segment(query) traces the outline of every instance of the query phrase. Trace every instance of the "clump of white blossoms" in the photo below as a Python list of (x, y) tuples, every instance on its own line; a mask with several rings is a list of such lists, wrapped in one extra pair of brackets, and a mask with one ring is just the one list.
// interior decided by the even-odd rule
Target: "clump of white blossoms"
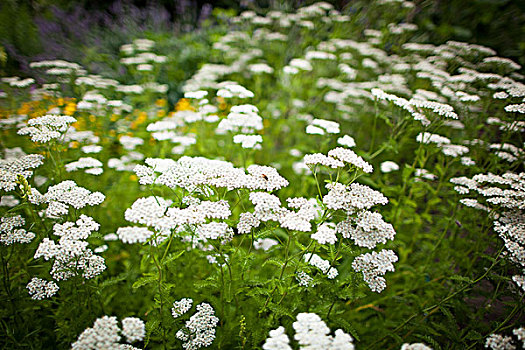
[(29, 135), (34, 143), (35, 142), (46, 143), (54, 139), (59, 139), (67, 130), (70, 124), (76, 122), (76, 119), (70, 116), (52, 115), (47, 115), (29, 120), (26, 127), (22, 127), (17, 133), (21, 135)]
[(55, 224), (53, 228), (55, 235), (60, 237), (58, 244), (53, 240), (46, 237), (41, 242), (34, 256), (35, 260), (41, 257), (45, 260), (55, 259), (50, 273), (55, 280), (66, 280), (74, 276), (79, 275), (87, 279), (94, 278), (103, 272), (106, 268), (104, 258), (94, 254), (92, 250), (88, 248), (88, 242), (84, 240), (89, 237), (93, 231), (97, 231), (101, 226), (90, 217), (83, 215), (75, 222), (66, 222), (63, 224)]
[(191, 316), (189, 320), (185, 324), (185, 328), (180, 329), (176, 334), (177, 339), (184, 341), (183, 348), (187, 350), (196, 350), (211, 345), (215, 337), (216, 327), (219, 320), (214, 314), (214, 310), (212, 306), (206, 303), (202, 303), (196, 306), (197, 312)]
[(100, 175), (103, 171), (102, 166), (104, 165), (100, 161), (94, 158), (90, 157), (82, 157), (76, 161), (69, 163), (65, 165), (66, 171), (70, 172), (82, 169), (86, 169), (83, 171), (88, 174), (96, 175)]
[(324, 135), (325, 133), (332, 134), (338, 134), (340, 131), (340, 126), (338, 122), (322, 119), (314, 119), (306, 128), (306, 134), (315, 134)]
[(342, 146), (344, 146), (350, 148), (355, 147), (356, 145), (354, 138), (348, 135), (345, 135), (337, 139), (337, 143)]
[(280, 176), (275, 168), (269, 166), (251, 165), (245, 170), (241, 168), (235, 168), (232, 163), (219, 160), (213, 160), (201, 157), (190, 157), (184, 156), (176, 161), (172, 161), (167, 167), (163, 169), (150, 165), (149, 167), (140, 165), (135, 168), (140, 183), (146, 185), (155, 183), (173, 188), (180, 187), (192, 192), (199, 188), (207, 186), (214, 188), (226, 188), (229, 190), (245, 188), (252, 190), (260, 190), (273, 191), (284, 187), (288, 185), (288, 181), (284, 178)]
[(399, 170), (399, 165), (396, 163), (392, 161), (385, 161), (380, 164), (380, 168), (381, 172), (386, 173), (390, 173), (390, 172)]
[(57, 293), (59, 289), (58, 285), (53, 281), (48, 281), (35, 277), (27, 284), (26, 287), (32, 299), (36, 300), (40, 300), (51, 297)]
[(228, 131), (237, 133), (250, 134), (258, 130), (262, 130), (263, 126), (262, 117), (258, 115), (258, 107), (248, 104), (233, 106), (230, 110), (228, 116), (220, 121), (217, 127), (216, 132), (220, 134), (223, 134)]
[(177, 318), (181, 316), (190, 310), (193, 304), (193, 300), (190, 298), (182, 298), (182, 299), (173, 303), (173, 308), (171, 309), (172, 313), (173, 318)]
[(239, 135), (234, 135), (233, 140), (234, 143), (241, 144), (242, 149), (243, 148), (260, 149), (261, 147), (260, 143), (262, 143), (262, 136), (260, 135), (253, 135), (237, 134)]
[(393, 263), (397, 261), (398, 259), (394, 252), (390, 250), (383, 250), (378, 253), (377, 252), (367, 253), (359, 256), (353, 261), (352, 266), (355, 271), (363, 273), (364, 280), (368, 285), (372, 291), (380, 293), (386, 286), (386, 281), (383, 276), (388, 271), (394, 271), (394, 267)]
[(139, 243), (144, 243), (155, 233), (144, 227), (133, 227), (119, 227), (116, 233), (119, 239), (124, 243), (130, 244)]
[(412, 344), (404, 343), (401, 348), (400, 350), (432, 350), (432, 348), (422, 343), (414, 343)]
[(44, 156), (37, 154), (32, 154), (28, 155), (23, 155), (20, 157), (5, 159), (0, 159), (0, 189), (6, 191), (11, 191), (15, 189), (17, 185), (18, 177), (20, 176), (26, 179), (30, 178), (33, 174), (33, 171), (28, 169), (33, 169), (38, 167), (43, 164)]
[(141, 319), (133, 317), (127, 317), (122, 320), (122, 333), (126, 338), (127, 342), (132, 343), (136, 341), (142, 341), (144, 338), (146, 333), (145, 328), (145, 324)]
[(10, 216), (2, 217), (0, 221), (0, 243), (6, 245), (10, 245), (16, 243), (29, 243), (34, 239), (35, 235), (33, 232), (29, 232), (20, 227), (25, 224), (25, 220), (20, 214), (15, 216)]
[(373, 167), (361, 157), (354, 152), (352, 150), (340, 147), (336, 147), (338, 148), (333, 149), (328, 152), (328, 156), (318, 153), (312, 154), (308, 154), (304, 156), (304, 163), (310, 167), (314, 167), (318, 165), (334, 168), (335, 169), (344, 167), (346, 162), (350, 167), (354, 167), (366, 173), (370, 173), (373, 171)]
[[(45, 195), (39, 200), (49, 203), (45, 213), (49, 217), (54, 218), (67, 215), (70, 206), (78, 210), (87, 206), (96, 206), (103, 202), (105, 198), (104, 194), (97, 192), (93, 193), (86, 189), (77, 185), (74, 181), (66, 180), (56, 185), (49, 187)], [(35, 204), (40, 204), (37, 200)]]
[(516, 350), (516, 346), (514, 344), (513, 339), (509, 336), (504, 336), (497, 334), (491, 334), (486, 340), (485, 344), (485, 348), (489, 348), (493, 350)]
[[(464, 205), (472, 207), (476, 209), (493, 212), (493, 227), (505, 244), (507, 259), (518, 266), (521, 269), (525, 268), (525, 215), (524, 211), (525, 207), (524, 203), (525, 197), (525, 173), (518, 174), (509, 172), (502, 175), (496, 175), (491, 173), (485, 174), (477, 174), (471, 178), (463, 177), (452, 178), (450, 181), (457, 186), (453, 187), (457, 192), (463, 195), (473, 194), (476, 198), (464, 198), (459, 201)], [(523, 276), (515, 275), (512, 279), (522, 288), (520, 281), (523, 281)]]
[(88, 350), (111, 349), (137, 349), (127, 344), (123, 344), (119, 343), (122, 337), (119, 333), (125, 336), (127, 341), (130, 343), (143, 340), (145, 336), (145, 325), (143, 321), (138, 318), (129, 317), (122, 320), (122, 329), (119, 327), (117, 317), (113, 316), (104, 316), (95, 320), (93, 327), (88, 328), (81, 333), (76, 341), (70, 346), (74, 350)]
[(322, 259), (321, 257), (316, 254), (309, 253), (305, 253), (303, 257), (304, 261), (315, 267), (316, 267), (324, 273), (322, 274), (326, 274), (329, 279), (333, 279), (338, 276), (339, 272), (338, 271), (335, 267), (331, 267), (329, 261), (327, 260)]
[[(336, 330), (334, 336), (330, 335), (330, 330), (324, 321), (316, 313), (299, 313), (296, 320), (292, 325), (295, 331), (294, 339), (298, 342), (300, 349), (320, 350), (327, 349), (350, 350), (354, 350), (353, 338), (341, 329)], [(289, 339), (285, 332), (285, 328), (281, 326), (270, 332), (270, 336), (265, 341), (263, 345), (263, 350), (284, 350), (291, 349)]]

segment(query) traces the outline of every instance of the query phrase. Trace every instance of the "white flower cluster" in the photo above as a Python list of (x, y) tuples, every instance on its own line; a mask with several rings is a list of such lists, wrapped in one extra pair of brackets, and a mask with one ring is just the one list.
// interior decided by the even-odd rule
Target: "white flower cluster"
[(412, 344), (404, 343), (401, 348), (400, 350), (432, 350), (432, 348), (422, 343), (414, 343)]
[(219, 134), (223, 134), (227, 132), (233, 132), (235, 133), (240, 132), (244, 134), (250, 134), (258, 130), (263, 130), (263, 125), (262, 118), (258, 114), (258, 108), (250, 104), (233, 106), (226, 118), (221, 120), (218, 125), (216, 131)]
[(197, 311), (185, 324), (185, 328), (181, 329), (176, 333), (176, 337), (184, 342), (182, 347), (187, 350), (196, 350), (211, 345), (215, 337), (215, 328), (219, 320), (214, 314), (214, 310), (212, 306), (206, 303), (202, 303), (196, 306)]
[[(261, 190), (272, 191), (277, 190), (288, 185), (288, 181), (279, 175), (275, 168), (269, 166), (251, 165), (247, 168), (248, 175), (242, 168), (235, 168), (232, 163), (219, 160), (212, 160), (201, 157), (189, 157), (185, 156), (175, 161), (171, 161), (166, 170), (152, 165), (150, 159), (145, 160), (151, 168), (144, 166), (139, 166), (135, 169), (138, 177), (141, 184), (151, 184), (155, 183), (167, 186), (171, 188), (180, 187), (192, 192), (200, 188), (211, 186), (212, 187), (221, 187), (230, 190), (244, 188), (252, 190)], [(161, 173), (155, 179), (154, 173)]]
[(128, 244), (141, 243), (145, 243), (154, 233), (145, 227), (134, 227), (119, 227), (116, 233), (119, 239), (124, 243)]
[(96, 175), (100, 175), (103, 171), (102, 166), (104, 165), (100, 161), (94, 158), (90, 157), (82, 157), (76, 161), (66, 164), (65, 167), (66, 171), (70, 172), (75, 171), (81, 169), (85, 169), (86, 174)]
[(119, 141), (122, 145), (124, 149), (129, 150), (133, 150), (138, 146), (143, 144), (145, 142), (142, 138), (127, 136), (128, 135), (124, 135), (119, 138)]
[(104, 194), (97, 192), (92, 193), (88, 190), (82, 187), (79, 187), (74, 181), (66, 180), (56, 185), (49, 187), (47, 193), (43, 196), (43, 200), (49, 204), (46, 213), (47, 216), (53, 218), (59, 217), (67, 214), (69, 206), (79, 209), (83, 208), (86, 206), (93, 206), (98, 205), (103, 202), (105, 198)]
[(357, 168), (366, 173), (370, 173), (373, 171), (373, 167), (354, 152), (346, 148), (338, 147), (333, 149), (328, 152), (328, 156), (319, 153), (313, 154), (309, 154), (304, 156), (304, 161), (306, 165), (311, 166), (317, 165), (321, 165), (333, 168), (340, 168), (344, 167), (344, 163), (347, 163)]
[(353, 269), (357, 272), (362, 272), (364, 280), (368, 285), (372, 291), (380, 293), (382, 291), (386, 288), (386, 281), (383, 276), (388, 271), (394, 271), (394, 267), (393, 263), (399, 259), (392, 250), (383, 250), (378, 253), (375, 252), (363, 254), (355, 258), (352, 264)]
[(177, 318), (181, 316), (190, 310), (193, 304), (193, 300), (190, 298), (182, 298), (182, 299), (173, 303), (173, 308), (171, 309), (173, 317)]
[(496, 210), (496, 215), (494, 215), (493, 227), (505, 244), (508, 259), (522, 268), (525, 266), (525, 173), (516, 174), (511, 172), (500, 175), (496, 175), (491, 173), (485, 174), (477, 174), (471, 178), (463, 177), (453, 178), (449, 181), (456, 185), (454, 189), (459, 193), (465, 195), (471, 192), (484, 199), (486, 205), (479, 203), (478, 198), (464, 198), (460, 200), (462, 204), (486, 211), (491, 211)]
[(235, 98), (233, 97), (242, 98), (250, 98), (254, 97), (253, 92), (238, 84), (233, 82), (228, 82), (225, 84), (221, 84), (220, 88), (217, 92), (217, 96), (224, 98)]
[(314, 134), (325, 135), (325, 133), (334, 134), (338, 134), (340, 131), (340, 124), (334, 121), (327, 120), (323, 119), (314, 119), (306, 128), (306, 134)]
[(345, 135), (337, 139), (337, 143), (342, 146), (345, 146), (349, 148), (355, 147), (356, 145), (354, 138), (348, 135)]
[(485, 347), (494, 350), (516, 350), (516, 346), (515, 346), (511, 337), (509, 336), (504, 336), (497, 334), (492, 334), (486, 338)]
[(140, 319), (135, 317), (128, 317), (123, 319), (122, 320), (122, 333), (126, 338), (127, 342), (132, 343), (136, 341), (142, 341), (144, 338), (146, 333), (145, 330), (145, 326), (144, 322)]
[[(160, 197), (150, 196), (152, 197), (138, 198), (132, 205), (132, 206), (125, 211), (125, 218), (127, 222), (142, 224), (151, 227), (160, 232), (165, 232), (175, 228), (176, 226), (175, 222), (166, 216), (166, 212), (168, 208), (173, 202), (170, 200), (166, 200)], [(146, 231), (142, 230), (131, 233), (131, 229), (127, 228), (123, 228), (121, 231), (124, 237), (134, 236), (135, 234), (146, 235)]]
[(249, 230), (253, 227), (257, 227), (261, 221), (276, 221), (280, 223), (281, 227), (298, 231), (307, 232), (311, 230), (311, 221), (317, 216), (317, 208), (313, 203), (305, 198), (288, 198), (287, 200), (290, 207), (298, 210), (294, 211), (281, 207), (281, 203), (278, 197), (264, 192), (252, 192), (249, 197), (254, 206), (253, 218), (250, 213), (242, 217), (239, 223), (244, 232)]
[(313, 278), (303, 271), (299, 271), (296, 276), (297, 281), (299, 282), (299, 286), (301, 286), (308, 287), (312, 285), (313, 279)]
[(351, 238), (355, 244), (361, 247), (366, 247), (372, 250), (379, 243), (385, 244), (389, 240), (393, 240), (396, 233), (392, 225), (384, 221), (382, 215), (376, 212), (371, 212), (367, 210), (359, 211), (356, 216), (350, 216), (347, 220), (339, 222), (337, 225), (337, 232), (341, 233), (344, 238)]
[(15, 197), (16, 196), (10, 195), (5, 195), (0, 197), (0, 207), (7, 207), (11, 208), (14, 207), (20, 203), (20, 200)]
[[(292, 325), (295, 331), (294, 339), (298, 342), (300, 349), (317, 350), (337, 349), (338, 350), (354, 350), (353, 338), (341, 329), (336, 330), (334, 336), (330, 335), (330, 330), (322, 319), (316, 313), (299, 313), (296, 320)], [(270, 336), (263, 345), (263, 350), (285, 350), (292, 349), (289, 344), (289, 339), (285, 332), (285, 328), (281, 326), (274, 330), (270, 331)]]
[[(88, 350), (111, 349), (137, 349), (127, 344), (120, 344), (121, 337), (119, 334), (121, 330), (118, 324), (117, 316), (104, 316), (95, 320), (93, 327), (88, 328), (81, 333), (76, 341), (70, 346), (74, 350)], [(133, 317), (129, 317), (122, 320), (122, 333), (130, 343), (143, 340), (145, 336), (145, 325), (143, 321), (138, 318)]]
[(311, 238), (315, 240), (320, 244), (335, 244), (337, 240), (335, 225), (336, 224), (330, 223), (323, 223), (318, 227), (316, 232), (315, 233), (311, 235)]
[(198, 226), (195, 231), (195, 236), (196, 234), (198, 240), (206, 242), (207, 240), (211, 240), (220, 239), (223, 243), (229, 241), (233, 238), (233, 230), (226, 223), (222, 222), (211, 222), (207, 224), (202, 224)]
[(244, 148), (256, 149), (260, 149), (261, 147), (260, 143), (262, 143), (262, 136), (260, 135), (253, 135), (237, 134), (239, 135), (234, 135), (233, 140), (234, 143), (241, 144), (241, 147)]
[(47, 115), (40, 117), (28, 120), (28, 126), (21, 128), (17, 133), (21, 135), (29, 135), (34, 143), (35, 142), (46, 143), (54, 139), (59, 139), (67, 130), (70, 124), (76, 122), (75, 118), (69, 116), (53, 115)]
[(36, 168), (43, 164), (44, 156), (37, 154), (32, 154), (28, 155), (23, 155), (18, 158), (0, 159), (0, 189), (6, 191), (11, 191), (15, 189), (18, 181), (18, 176), (21, 176), (28, 180), (34, 173), (30, 170)]
[(93, 232), (98, 230), (100, 225), (91, 218), (82, 214), (76, 223), (68, 222), (61, 224), (55, 224), (54, 228), (54, 234), (60, 237), (58, 245), (54, 241), (46, 237), (41, 242), (34, 256), (35, 259), (42, 257), (46, 260), (54, 259), (51, 274), (55, 280), (66, 280), (81, 273), (84, 278), (89, 279), (99, 275), (106, 269), (104, 258), (94, 254), (92, 250), (88, 248), (88, 242), (84, 240)]
[(396, 163), (392, 161), (385, 161), (380, 164), (380, 168), (381, 172), (386, 173), (390, 173), (390, 172), (399, 170), (399, 165)]
[(316, 254), (309, 253), (305, 253), (303, 257), (304, 261), (313, 266), (318, 268), (319, 269), (324, 273), (322, 274), (326, 274), (329, 279), (333, 279), (339, 275), (338, 271), (335, 267), (331, 267), (329, 261), (327, 260), (322, 259), (321, 257)]
[(35, 235), (33, 232), (29, 232), (24, 229), (19, 228), (25, 224), (25, 219), (21, 215), (12, 216), (2, 217), (0, 221), (0, 243), (6, 245), (10, 245), (14, 243), (29, 243), (34, 239)]
[(388, 204), (388, 199), (380, 192), (373, 189), (367, 186), (356, 183), (353, 183), (348, 186), (335, 182), (326, 185), (326, 187), (329, 191), (328, 194), (323, 197), (323, 202), (329, 209), (336, 210), (341, 209), (351, 214), (359, 210), (369, 209), (374, 206), (379, 204), (384, 205)]
[(290, 341), (287, 335), (286, 335), (284, 327), (281, 326), (276, 329), (270, 330), (269, 336), (265, 341), (263, 345), (263, 350), (293, 350), (290, 346)]
[(137, 164), (133, 162), (144, 159), (144, 155), (141, 153), (132, 151), (125, 155), (120, 158), (110, 158), (107, 164), (109, 168), (113, 168), (117, 171), (133, 171)]
[(254, 249), (259, 250), (267, 251), (273, 247), (274, 246), (280, 244), (277, 240), (269, 238), (264, 238), (262, 239), (256, 239), (253, 244)]
[(35, 277), (27, 284), (26, 287), (32, 299), (36, 300), (40, 300), (51, 297), (57, 293), (59, 289), (58, 285), (53, 281), (48, 281)]

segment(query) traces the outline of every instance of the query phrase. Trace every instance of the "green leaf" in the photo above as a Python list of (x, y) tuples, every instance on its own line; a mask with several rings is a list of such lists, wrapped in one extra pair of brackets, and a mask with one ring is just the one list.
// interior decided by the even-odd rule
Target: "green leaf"
[(133, 283), (132, 287), (133, 289), (137, 289), (148, 284), (153, 283), (157, 281), (157, 276), (151, 275), (146, 275), (142, 277), (141, 277), (135, 282)]

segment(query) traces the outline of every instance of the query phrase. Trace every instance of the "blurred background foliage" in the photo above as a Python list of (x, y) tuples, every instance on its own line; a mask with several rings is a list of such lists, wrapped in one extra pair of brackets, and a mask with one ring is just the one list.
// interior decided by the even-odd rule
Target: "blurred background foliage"
[[(63, 59), (81, 63), (90, 71), (120, 76), (122, 72), (116, 71), (119, 46), (141, 37), (149, 38), (161, 43), (164, 49), (162, 53), (169, 56), (171, 65), (161, 82), (170, 84), (170, 103), (180, 96), (177, 84), (191, 76), (208, 53), (214, 38), (225, 28), (221, 25), (231, 16), (248, 9), (264, 12), (270, 9), (288, 10), (314, 2), (302, 0), (217, 0), (153, 0), (82, 0), (78, 1), (58, 0), (5, 0), (0, 3), (0, 44), (7, 57), (1, 69), (3, 75), (27, 75), (29, 62), (44, 59)], [(500, 55), (513, 59), (525, 67), (525, 0), (415, 0), (415, 7), (408, 19), (419, 25), (419, 34), (423, 40), (437, 44), (450, 40), (466, 41), (491, 47)], [(367, 0), (330, 0), (335, 7), (356, 16), (362, 16), (364, 25), (373, 27), (374, 13), (367, 13)]]

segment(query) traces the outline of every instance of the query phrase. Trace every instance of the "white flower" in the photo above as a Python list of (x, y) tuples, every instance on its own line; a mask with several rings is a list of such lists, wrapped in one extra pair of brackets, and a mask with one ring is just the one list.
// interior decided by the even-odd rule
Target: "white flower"
[(190, 310), (193, 304), (193, 300), (189, 298), (184, 298), (180, 300), (173, 303), (172, 314), (174, 318), (177, 318), (184, 314)]
[(33, 232), (29, 232), (24, 229), (19, 227), (25, 225), (25, 220), (20, 214), (15, 216), (10, 216), (2, 217), (0, 221), (0, 243), (6, 245), (10, 245), (14, 243), (30, 243), (34, 239), (35, 235)]
[(337, 139), (337, 143), (340, 145), (345, 146), (351, 148), (356, 146), (355, 140), (350, 136), (348, 135), (344, 135), (344, 136)]
[(144, 227), (119, 227), (117, 230), (118, 239), (119, 239), (124, 243), (130, 244), (139, 243), (145, 243), (154, 233), (148, 229)]
[(28, 120), (28, 126), (21, 128), (17, 133), (21, 135), (29, 135), (34, 143), (35, 142), (46, 143), (53, 139), (57, 139), (61, 137), (63, 133), (65, 133), (70, 124), (76, 122), (75, 118), (69, 116), (51, 115), (47, 115), (40, 117)]
[(258, 239), (253, 242), (254, 249), (258, 250), (263, 249), (261, 250), (268, 251), (272, 247), (279, 244), (279, 242), (277, 240), (269, 238), (265, 238), (261, 239)]
[(260, 145), (259, 145), (262, 141), (262, 136), (260, 135), (251, 135), (237, 134), (239, 135), (234, 135), (233, 140), (234, 143), (240, 143), (243, 149), (244, 148), (256, 148), (254, 149), (260, 148)]
[(372, 291), (380, 293), (386, 286), (386, 281), (382, 276), (388, 271), (394, 271), (393, 263), (397, 261), (398, 259), (394, 252), (390, 250), (383, 250), (378, 253), (375, 252), (363, 254), (354, 259), (352, 266), (356, 272), (362, 272), (364, 280), (368, 285)]
[(213, 308), (208, 303), (202, 303), (197, 306), (197, 311), (185, 324), (186, 329), (182, 329), (176, 333), (176, 337), (184, 342), (183, 347), (187, 350), (194, 350), (211, 345), (215, 337), (215, 328), (219, 320), (214, 314)]
[(41, 300), (45, 298), (49, 298), (56, 294), (59, 289), (58, 285), (53, 281), (48, 281), (38, 278), (34, 277), (27, 285), (26, 289), (27, 288), (32, 298), (36, 300)]
[(399, 165), (396, 163), (392, 161), (386, 161), (381, 163), (380, 168), (381, 172), (386, 173), (399, 170)]
[(129, 343), (132, 343), (136, 341), (142, 341), (144, 338), (146, 333), (145, 330), (145, 324), (141, 319), (133, 317), (129, 317), (122, 319), (122, 335), (124, 335)]
[(311, 238), (315, 240), (320, 244), (335, 244), (337, 240), (335, 226), (333, 223), (324, 223), (317, 228), (317, 232), (311, 235)]
[(118, 322), (116, 317), (103, 316), (103, 317), (96, 320), (92, 328), (88, 328), (81, 333), (76, 341), (71, 346), (73, 350), (84, 350), (107, 349), (116, 349), (121, 338), (119, 334), (120, 330), (118, 326)]
[(281, 326), (276, 329), (269, 332), (269, 338), (266, 339), (263, 345), (263, 350), (292, 350), (289, 344), (289, 339), (285, 332), (285, 328)]

